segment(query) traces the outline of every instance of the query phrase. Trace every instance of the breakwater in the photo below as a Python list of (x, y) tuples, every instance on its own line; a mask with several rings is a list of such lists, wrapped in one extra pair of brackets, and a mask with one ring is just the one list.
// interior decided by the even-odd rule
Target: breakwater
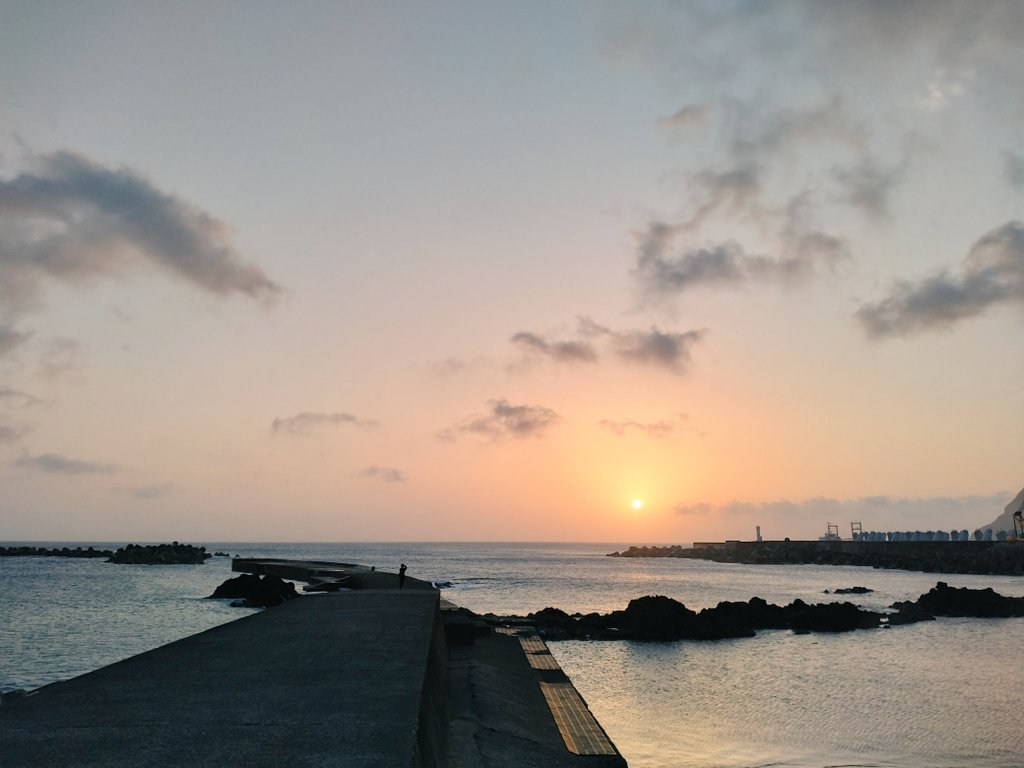
[(271, 577), (279, 569), (309, 576), (314, 585), (350, 579), (333, 591), (298, 598), (63, 682), (18, 695), (4, 695), (0, 712), (0, 740), (3, 766), (96, 766), (133, 768), (206, 765), (240, 766), (441, 767), (511, 763), (571, 768), (626, 765), (616, 750), (596, 754), (571, 748), (518, 639), (494, 632), (472, 614), (441, 603), (439, 592), (428, 583), (409, 577), (401, 587), (397, 574), (338, 564), (251, 560), (233, 564), (236, 570), (254, 570)]
[(719, 562), (751, 564), (807, 564), (856, 566), (917, 571), (942, 574), (1024, 575), (1024, 542), (972, 541), (834, 541), (736, 541), (695, 543), (693, 547), (671, 546), (633, 546), (624, 551), (611, 553), (615, 557), (665, 557), (701, 559)]
[[(202, 564), (207, 559), (213, 556), (206, 552), (206, 547), (182, 544), (176, 541), (170, 544), (144, 545), (129, 544), (116, 550), (104, 549), (96, 549), (92, 546), (85, 548), (78, 546), (74, 548), (67, 547), (53, 548), (26, 545), (16, 546), (0, 546), (0, 557), (55, 557), (78, 558), (106, 558), (108, 562), (122, 564), (155, 564), (159, 565), (178, 564)], [(225, 553), (216, 553), (221, 557)]]

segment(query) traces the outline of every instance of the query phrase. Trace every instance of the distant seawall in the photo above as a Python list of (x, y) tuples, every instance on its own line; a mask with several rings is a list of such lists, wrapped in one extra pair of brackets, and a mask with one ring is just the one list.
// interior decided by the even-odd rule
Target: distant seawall
[(957, 574), (1024, 575), (1024, 542), (972, 541), (940, 541), (876, 542), (839, 540), (835, 541), (760, 541), (697, 542), (690, 548), (667, 546), (631, 547), (624, 551), (610, 554), (619, 557), (670, 557), (750, 564), (804, 564), (864, 566), (878, 568)]

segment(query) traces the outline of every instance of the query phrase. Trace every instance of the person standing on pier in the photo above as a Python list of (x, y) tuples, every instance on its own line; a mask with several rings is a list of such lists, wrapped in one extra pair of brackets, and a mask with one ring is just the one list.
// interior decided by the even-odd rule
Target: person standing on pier
[(405, 574), (408, 567), (403, 563), (401, 563), (399, 571), (399, 589), (404, 588), (405, 578), (406, 578)]

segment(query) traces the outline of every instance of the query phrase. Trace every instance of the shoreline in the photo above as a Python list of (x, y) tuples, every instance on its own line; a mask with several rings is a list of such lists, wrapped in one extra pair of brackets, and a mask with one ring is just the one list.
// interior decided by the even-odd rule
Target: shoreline
[(679, 546), (632, 546), (621, 552), (608, 553), (610, 557), (664, 557), (706, 560), (725, 563), (787, 565), (801, 564), (855, 566), (944, 574), (1024, 576), (1024, 542), (974, 541), (933, 541), (879, 542), (835, 540), (829, 541), (738, 541), (695, 543), (690, 549)]
[[(665, 642), (681, 640), (708, 641), (755, 637), (759, 630), (790, 630), (797, 634), (822, 633), (834, 634), (862, 630), (890, 628), (951, 617), (984, 619), (1024, 617), (1024, 597), (1007, 597), (990, 589), (955, 588), (941, 581), (927, 593), (912, 601), (898, 601), (887, 607), (891, 612), (868, 610), (849, 602), (807, 603), (798, 599), (784, 606), (771, 604), (758, 597), (742, 602), (720, 602), (716, 607), (693, 611), (677, 600), (660, 595), (633, 598), (626, 608), (606, 614), (573, 614), (551, 607), (523, 616), (499, 616), (488, 614), (483, 617), (491, 625), (511, 627), (533, 625), (549, 640), (575, 640)], [(862, 587), (853, 587), (828, 594), (855, 594), (873, 591)]]

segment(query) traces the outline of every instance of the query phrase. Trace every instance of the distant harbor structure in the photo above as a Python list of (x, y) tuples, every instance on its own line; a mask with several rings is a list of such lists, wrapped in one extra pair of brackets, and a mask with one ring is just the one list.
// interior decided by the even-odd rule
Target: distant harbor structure
[[(850, 522), (851, 534), (849, 541), (858, 542), (940, 542), (995, 541), (1024, 541), (1024, 504), (1021, 510), (1017, 511), (1013, 518), (1015, 529), (1012, 533), (1005, 530), (995, 531), (991, 528), (977, 529), (972, 534), (966, 529), (957, 530), (899, 531), (864, 531), (861, 522), (857, 521)], [(839, 542), (843, 540), (839, 532), (839, 525), (828, 521), (826, 533), (818, 537), (818, 542)], [(758, 525), (756, 542), (761, 542), (760, 528)]]

